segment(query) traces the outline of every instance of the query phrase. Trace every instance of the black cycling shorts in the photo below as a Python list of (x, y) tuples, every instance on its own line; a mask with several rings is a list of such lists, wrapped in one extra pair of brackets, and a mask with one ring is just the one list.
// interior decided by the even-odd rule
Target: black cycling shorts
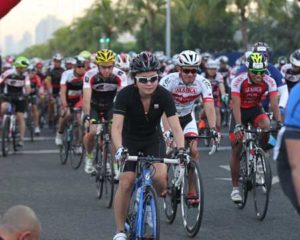
[(26, 103), (25, 99), (20, 100), (18, 99), (12, 99), (4, 98), (4, 102), (9, 102), (15, 106), (15, 112), (19, 112), (24, 113), (26, 109)]
[[(126, 139), (123, 138), (123, 146), (127, 148), (129, 152), (129, 155), (136, 156), (141, 152), (143, 153), (143, 157), (144, 156), (165, 157), (166, 150), (165, 145), (165, 143), (162, 136), (158, 140), (156, 137), (156, 139), (145, 141), (133, 141)], [(129, 161), (128, 160), (125, 164), (123, 172), (135, 172), (136, 170), (137, 162)]]
[(113, 113), (113, 109), (112, 108), (104, 110), (96, 109), (92, 107), (91, 106), (90, 113), (90, 118), (92, 123), (96, 123), (100, 122), (101, 118), (100, 115), (103, 114), (104, 119), (107, 121), (112, 120)]

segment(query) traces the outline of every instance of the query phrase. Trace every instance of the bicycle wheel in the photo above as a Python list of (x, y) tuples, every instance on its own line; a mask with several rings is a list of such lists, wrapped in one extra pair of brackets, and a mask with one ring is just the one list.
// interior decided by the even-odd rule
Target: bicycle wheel
[(196, 161), (192, 160), (185, 168), (185, 171), (181, 191), (181, 207), (183, 223), (184, 227), (186, 230), (189, 237), (194, 237), (198, 232), (200, 228), (202, 220), (203, 215), (204, 203), (204, 195), (202, 179), (201, 177), (199, 164)]
[(265, 158), (264, 152), (263, 150), (259, 148), (256, 152), (255, 157), (256, 164), (256, 169), (254, 169), (253, 180), (253, 190), (254, 206), (257, 218), (262, 221), (265, 217), (268, 209), (269, 199), (269, 195), (271, 188), (272, 183), (271, 182), (272, 177), (271, 174), (271, 169), (269, 161)]
[(141, 216), (140, 220), (138, 217), (137, 228), (137, 239), (148, 239), (159, 240), (160, 238), (160, 220), (158, 208), (157, 197), (156, 192), (152, 186), (147, 186), (143, 197), (143, 208), (144, 209), (139, 209), (140, 212), (142, 210), (142, 214), (137, 216)]
[(9, 134), (10, 128), (9, 130), (10, 124), (10, 120), (9, 116), (5, 115), (2, 127), (2, 154), (5, 158), (7, 156), (10, 150), (11, 140)]
[(65, 165), (67, 163), (68, 157), (70, 146), (70, 142), (68, 140), (68, 132), (66, 129), (64, 132), (63, 141), (62, 145), (59, 146), (60, 154), (60, 161), (62, 165)]
[(180, 202), (180, 191), (175, 187), (174, 182), (175, 181), (174, 178), (175, 166), (172, 164), (171, 163), (168, 167), (168, 179), (167, 194), (163, 200), (163, 204), (164, 212), (166, 216), (167, 220), (167, 222), (171, 224), (175, 219), (177, 211), (177, 203)]
[(81, 165), (82, 162), (84, 158), (84, 149), (83, 144), (78, 144), (78, 137), (76, 136), (76, 132), (79, 126), (74, 126), (73, 131), (73, 140), (71, 144), (71, 148), (69, 152), (70, 162), (73, 169), (78, 169)]
[(96, 182), (97, 198), (100, 199), (102, 198), (103, 192), (103, 181), (104, 181), (102, 172), (105, 172), (106, 170), (106, 169), (103, 158), (103, 154), (102, 149), (101, 149), (99, 144), (99, 140), (97, 138), (96, 152), (95, 157), (94, 164), (96, 171)]
[(105, 167), (103, 169), (102, 173), (103, 179), (102, 183), (103, 185), (102, 190), (104, 190), (106, 205), (107, 208), (111, 208), (113, 202), (114, 192), (114, 169), (113, 162), (111, 145), (108, 143), (106, 143), (103, 147), (103, 163)]
[(239, 183), (239, 187), (242, 199), (241, 203), (238, 203), (237, 205), (239, 209), (243, 209), (245, 206), (247, 201), (248, 191), (248, 187), (250, 183), (248, 181), (248, 177), (247, 158), (246, 153), (247, 152), (243, 151), (240, 158), (240, 172)]

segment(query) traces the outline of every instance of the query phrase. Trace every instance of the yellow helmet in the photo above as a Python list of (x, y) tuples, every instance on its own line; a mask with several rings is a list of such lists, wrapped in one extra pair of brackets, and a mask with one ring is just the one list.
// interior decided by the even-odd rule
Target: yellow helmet
[(97, 64), (108, 63), (114, 64), (116, 59), (115, 55), (113, 51), (108, 49), (103, 49), (99, 51), (96, 54), (96, 55), (95, 59)]

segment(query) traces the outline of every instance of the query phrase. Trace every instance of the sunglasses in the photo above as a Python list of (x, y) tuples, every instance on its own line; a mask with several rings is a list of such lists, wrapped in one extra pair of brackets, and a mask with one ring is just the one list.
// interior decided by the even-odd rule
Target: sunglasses
[(253, 70), (249, 70), (249, 72), (255, 75), (263, 75), (267, 72), (264, 70), (257, 71)]
[(75, 67), (79, 68), (85, 68), (85, 66), (79, 65)]
[(186, 74), (192, 73), (193, 74), (197, 73), (197, 69), (182, 69), (182, 72)]
[(147, 78), (148, 77), (135, 77), (138, 82), (144, 84), (148, 83), (149, 82), (153, 83), (157, 81), (158, 81), (158, 75), (156, 75), (152, 76)]
[(100, 68), (105, 69), (111, 69), (115, 66), (114, 65), (106, 66), (100, 65)]

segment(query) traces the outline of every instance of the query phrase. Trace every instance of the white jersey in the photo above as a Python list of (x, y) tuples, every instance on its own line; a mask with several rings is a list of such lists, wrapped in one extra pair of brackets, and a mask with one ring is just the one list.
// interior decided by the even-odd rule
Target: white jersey
[(213, 98), (211, 85), (209, 81), (205, 78), (197, 74), (195, 81), (193, 83), (186, 85), (182, 80), (179, 73), (175, 72), (167, 75), (160, 80), (160, 84), (165, 88), (170, 91), (173, 97), (176, 107), (178, 115), (181, 117), (191, 113), (193, 109), (193, 105), (196, 100), (201, 97), (203, 98), (203, 102), (213, 102)]

